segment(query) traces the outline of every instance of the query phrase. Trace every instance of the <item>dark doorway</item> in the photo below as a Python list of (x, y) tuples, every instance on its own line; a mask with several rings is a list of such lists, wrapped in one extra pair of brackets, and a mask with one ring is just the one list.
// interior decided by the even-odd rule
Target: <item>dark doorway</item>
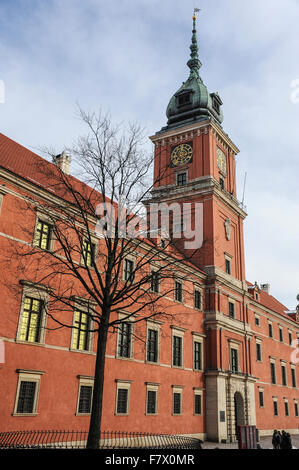
[(245, 418), (244, 405), (244, 401), (242, 396), (240, 392), (236, 392), (234, 396), (234, 400), (235, 418), (235, 433), (237, 436), (237, 427), (241, 425), (245, 425)]

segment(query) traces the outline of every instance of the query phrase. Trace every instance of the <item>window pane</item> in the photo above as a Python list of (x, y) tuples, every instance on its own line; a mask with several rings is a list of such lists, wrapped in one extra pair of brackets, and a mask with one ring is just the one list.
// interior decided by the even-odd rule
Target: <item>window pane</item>
[(134, 278), (134, 264), (132, 260), (125, 259), (124, 272), (124, 279), (127, 281), (133, 282)]
[(160, 277), (158, 272), (152, 271), (151, 274), (151, 290), (156, 293), (160, 292), (159, 291), (159, 277)]
[(231, 349), (231, 368), (232, 372), (238, 372), (238, 350), (234, 349)]
[(194, 398), (194, 408), (195, 408), (194, 410), (195, 414), (201, 414), (201, 395), (196, 394)]
[(117, 413), (119, 413), (123, 414), (127, 413), (128, 407), (128, 390), (126, 389), (118, 389), (117, 400)]
[(39, 220), (36, 227), (36, 230), (34, 238), (34, 245), (39, 247), (43, 249), (47, 249), (49, 248), (51, 233), (51, 226), (43, 221)]
[(79, 403), (78, 412), (81, 413), (90, 413), (91, 411), (91, 406), (92, 390), (92, 386), (83, 386), (83, 384), (80, 388), (80, 392)]
[(147, 352), (147, 361), (153, 362), (157, 362), (158, 358), (158, 330), (148, 329), (148, 333)]
[(128, 322), (122, 322), (119, 328), (119, 334), (118, 341), (119, 339), (118, 348), (118, 355), (121, 357), (130, 358), (131, 356), (131, 324)]
[(17, 413), (33, 413), (34, 401), (36, 386), (36, 382), (22, 381), (21, 382), (19, 392), (17, 411)]
[(194, 343), (194, 369), (197, 370), (201, 370), (202, 367), (201, 362), (201, 343), (196, 341)]
[(173, 414), (181, 414), (181, 394), (179, 393), (173, 393)]
[(156, 412), (156, 391), (152, 391), (150, 389), (147, 393), (147, 414), (155, 414)]
[(20, 331), (19, 339), (23, 341), (34, 342), (38, 342), (40, 337), (40, 330), (42, 307), (42, 300), (34, 299), (30, 297), (26, 297), (24, 301), (23, 314), (22, 312)]
[(194, 302), (195, 308), (201, 309), (201, 292), (197, 290), (195, 290), (194, 295)]
[(181, 302), (182, 302), (182, 284), (179, 282), (175, 281), (175, 300)]
[(87, 314), (81, 311), (75, 311), (74, 324), (75, 327), (73, 331), (73, 343), (72, 345), (73, 349), (84, 350), (89, 350), (89, 338), (90, 338), (88, 330), (89, 326), (89, 318)]
[(260, 391), (259, 394), (259, 403), (262, 408), (264, 405), (264, 395), (262, 391)]
[(182, 338), (177, 336), (173, 336), (173, 365), (176, 366), (182, 366)]

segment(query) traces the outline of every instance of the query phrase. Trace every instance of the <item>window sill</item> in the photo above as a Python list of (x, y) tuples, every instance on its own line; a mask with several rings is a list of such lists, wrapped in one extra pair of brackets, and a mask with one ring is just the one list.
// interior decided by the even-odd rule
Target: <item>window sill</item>
[(17, 417), (33, 417), (38, 416), (38, 413), (13, 413), (12, 416)]

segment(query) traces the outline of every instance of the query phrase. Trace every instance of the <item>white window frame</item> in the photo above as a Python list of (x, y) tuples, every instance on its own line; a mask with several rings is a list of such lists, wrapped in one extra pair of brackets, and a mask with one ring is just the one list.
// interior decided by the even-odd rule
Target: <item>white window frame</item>
[[(193, 415), (196, 416), (202, 416), (203, 414), (203, 390), (199, 388), (194, 388), (193, 391), (194, 391), (193, 400)], [(200, 413), (196, 413), (195, 408), (195, 396), (200, 396), (201, 398), (201, 411)]]
[[(286, 386), (288, 386), (288, 380), (287, 365), (287, 361), (282, 360), (280, 361), (281, 367), (281, 376), (282, 380), (281, 381), (281, 385)], [(286, 383), (284, 384), (283, 385), (282, 369), (283, 365), (285, 369), (285, 375)]]
[[(33, 236), (32, 245), (37, 248), (44, 251), (53, 251), (54, 247), (54, 240), (53, 223), (53, 219), (45, 214), (38, 211), (37, 211)], [(50, 232), (49, 245), (48, 249), (44, 249), (35, 244), (35, 239), (37, 231), (37, 226), (39, 221), (49, 225), (50, 227)]]
[[(194, 300), (193, 305), (194, 303), (194, 309), (199, 310), (197, 311), (202, 311), (203, 309), (203, 289), (197, 285), (195, 283), (194, 285)], [(200, 294), (200, 307), (196, 307), (195, 304), (195, 292), (199, 292)]]
[[(161, 328), (160, 323), (149, 320), (148, 320), (146, 324), (146, 357), (145, 359), (146, 363), (158, 365), (160, 364), (160, 350), (161, 332)], [(156, 362), (150, 361), (148, 359), (148, 330), (153, 330), (157, 331), (157, 356), (157, 360)]]
[[(93, 340), (94, 337), (92, 331), (88, 331), (88, 349), (83, 350), (75, 348), (73, 348), (74, 334), (76, 329), (72, 328), (70, 350), (76, 352), (84, 353), (88, 353), (92, 352)], [(73, 312), (73, 327), (75, 326), (75, 317), (76, 311), (80, 311), (84, 313), (92, 315), (92, 313), (88, 311), (88, 301), (85, 299), (80, 299), (80, 302), (79, 302), (75, 300), (75, 302)], [(91, 318), (88, 318), (89, 330), (93, 330), (93, 322)], [(78, 331), (78, 335), (80, 333), (79, 329)], [(83, 304), (86, 303), (86, 306)]]
[[(130, 380), (124, 380), (116, 379), (116, 394), (115, 411), (115, 415), (118, 416), (128, 416), (130, 413), (130, 397), (131, 385), (132, 381)], [(125, 389), (128, 391), (127, 398), (127, 412), (125, 413), (121, 413), (117, 411), (118, 399), (118, 393), (120, 389)]]
[[(183, 369), (184, 367), (184, 335), (186, 330), (185, 329), (173, 326), (171, 326), (172, 330), (172, 341), (171, 345), (172, 349), (171, 354), (171, 366), (174, 368)], [(174, 350), (174, 337), (179, 337), (182, 339), (181, 346), (181, 364), (180, 366), (172, 364), (174, 363), (174, 358), (173, 354)]]
[[(22, 369), (17, 369), (18, 377), (17, 388), (14, 407), (13, 416), (37, 416), (38, 401), (40, 388), (41, 376), (46, 372), (40, 371), (26, 370)], [(31, 413), (17, 413), (21, 382), (35, 382), (36, 384), (33, 405), (33, 409)]]
[[(184, 304), (184, 283), (181, 279), (177, 278), (175, 278), (174, 281), (174, 302), (181, 304)], [(176, 283), (179, 283), (181, 286), (181, 290), (182, 298), (181, 300), (177, 300), (176, 297)]]
[[(146, 406), (145, 411), (145, 415), (148, 416), (157, 416), (158, 414), (158, 395), (159, 385), (161, 384), (151, 383), (146, 383), (146, 397), (145, 404)], [(155, 413), (148, 413), (148, 392), (151, 391), (155, 392), (156, 396), (155, 403)]]
[(263, 361), (263, 352), (262, 339), (258, 338), (256, 338), (256, 345), (257, 345), (259, 344), (260, 346), (261, 359), (258, 359), (257, 354), (257, 346), (256, 347), (256, 358), (257, 362), (262, 363)]
[(129, 283), (130, 281), (125, 279), (125, 261), (127, 260), (132, 262), (133, 263), (133, 267), (132, 272), (134, 275), (133, 279), (132, 279), (131, 283), (133, 283), (135, 278), (136, 272), (135, 274), (136, 264), (136, 259), (135, 257), (131, 255), (127, 255), (123, 260), (123, 264), (122, 277), (123, 281)]
[[(130, 318), (125, 318), (129, 315), (124, 312), (122, 314), (121, 311), (118, 315), (119, 320), (122, 320), (122, 322), (118, 324), (117, 328), (118, 328), (117, 334), (116, 349), (116, 355), (115, 355), (117, 359), (126, 360), (132, 360), (132, 359), (134, 355), (134, 335), (135, 325), (133, 320), (132, 322), (133, 314)], [(122, 323), (130, 323), (131, 327), (130, 338), (130, 352), (129, 357), (124, 357), (120, 355), (119, 354), (119, 344), (121, 332), (120, 333), (120, 328)]]
[[(172, 386), (172, 416), (182, 416), (183, 414), (183, 386), (173, 385)], [(174, 395), (175, 393), (180, 394), (180, 413), (174, 413)]]
[[(199, 372), (203, 372), (204, 368), (204, 337), (198, 333), (192, 332), (193, 339), (192, 344), (193, 349), (192, 353), (193, 365), (193, 371)], [(197, 342), (201, 344), (201, 365), (200, 369), (195, 369), (194, 366), (195, 361), (194, 352), (194, 343)]]
[(76, 416), (90, 416), (91, 414), (91, 409), (89, 413), (83, 413), (79, 412), (79, 406), (80, 398), (81, 386), (88, 386), (92, 388), (91, 401), (91, 408), (92, 406), (93, 395), (94, 387), (94, 379), (93, 377), (85, 376), (78, 375), (79, 382), (78, 383), (77, 405), (76, 410)]
[(85, 260), (83, 254), (84, 241), (90, 242), (91, 240), (91, 244), (94, 246), (93, 257), (94, 264), (97, 264), (98, 252), (99, 247), (98, 242), (98, 241), (94, 236), (90, 236), (90, 240), (87, 235), (84, 235), (82, 242), (80, 264), (88, 269), (94, 269), (94, 267), (91, 263), (91, 265), (86, 265)]
[[(229, 339), (228, 341), (229, 345), (229, 369), (232, 374), (241, 372), (240, 365), (241, 365), (240, 362), (240, 344), (233, 340)], [(236, 372), (232, 370), (232, 349), (237, 350), (237, 370)]]
[[(49, 299), (49, 295), (43, 286), (36, 286), (29, 282), (20, 280), (20, 282), (23, 288), (19, 318), (16, 341), (28, 344), (44, 344), (45, 342), (46, 323)], [(41, 301), (43, 304), (40, 323), (39, 327), (40, 331), (39, 342), (32, 342), (20, 339), (24, 311), (25, 301), (26, 297), (30, 297), (37, 300)]]

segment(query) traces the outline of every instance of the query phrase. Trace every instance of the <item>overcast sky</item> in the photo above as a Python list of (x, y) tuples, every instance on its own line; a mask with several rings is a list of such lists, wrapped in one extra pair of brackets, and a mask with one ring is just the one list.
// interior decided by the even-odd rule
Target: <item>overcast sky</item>
[(198, 23), (199, 56), (203, 64), (201, 75), (210, 92), (218, 91), (224, 103), (223, 108), (224, 116), (223, 127), (241, 151), (237, 158), (238, 198), (243, 199), (243, 185), (246, 172), (245, 202), (248, 214), (245, 224), (246, 270), (248, 281), (271, 284), (271, 293), (290, 308), (294, 308), (299, 287), (299, 62), (299, 0), (187, 0), (13, 0), (0, 0), (0, 79), (5, 85), (5, 103), (0, 104), (0, 131), (20, 143), (33, 150), (45, 146), (55, 147), (58, 151), (75, 140), (77, 135), (83, 133), (82, 125), (75, 116), (77, 103), (85, 110), (101, 109), (110, 113), (116, 121), (138, 121), (150, 136), (166, 124), (166, 107), (172, 95), (188, 77), (187, 62), (190, 52), (193, 7), (203, 8)]

